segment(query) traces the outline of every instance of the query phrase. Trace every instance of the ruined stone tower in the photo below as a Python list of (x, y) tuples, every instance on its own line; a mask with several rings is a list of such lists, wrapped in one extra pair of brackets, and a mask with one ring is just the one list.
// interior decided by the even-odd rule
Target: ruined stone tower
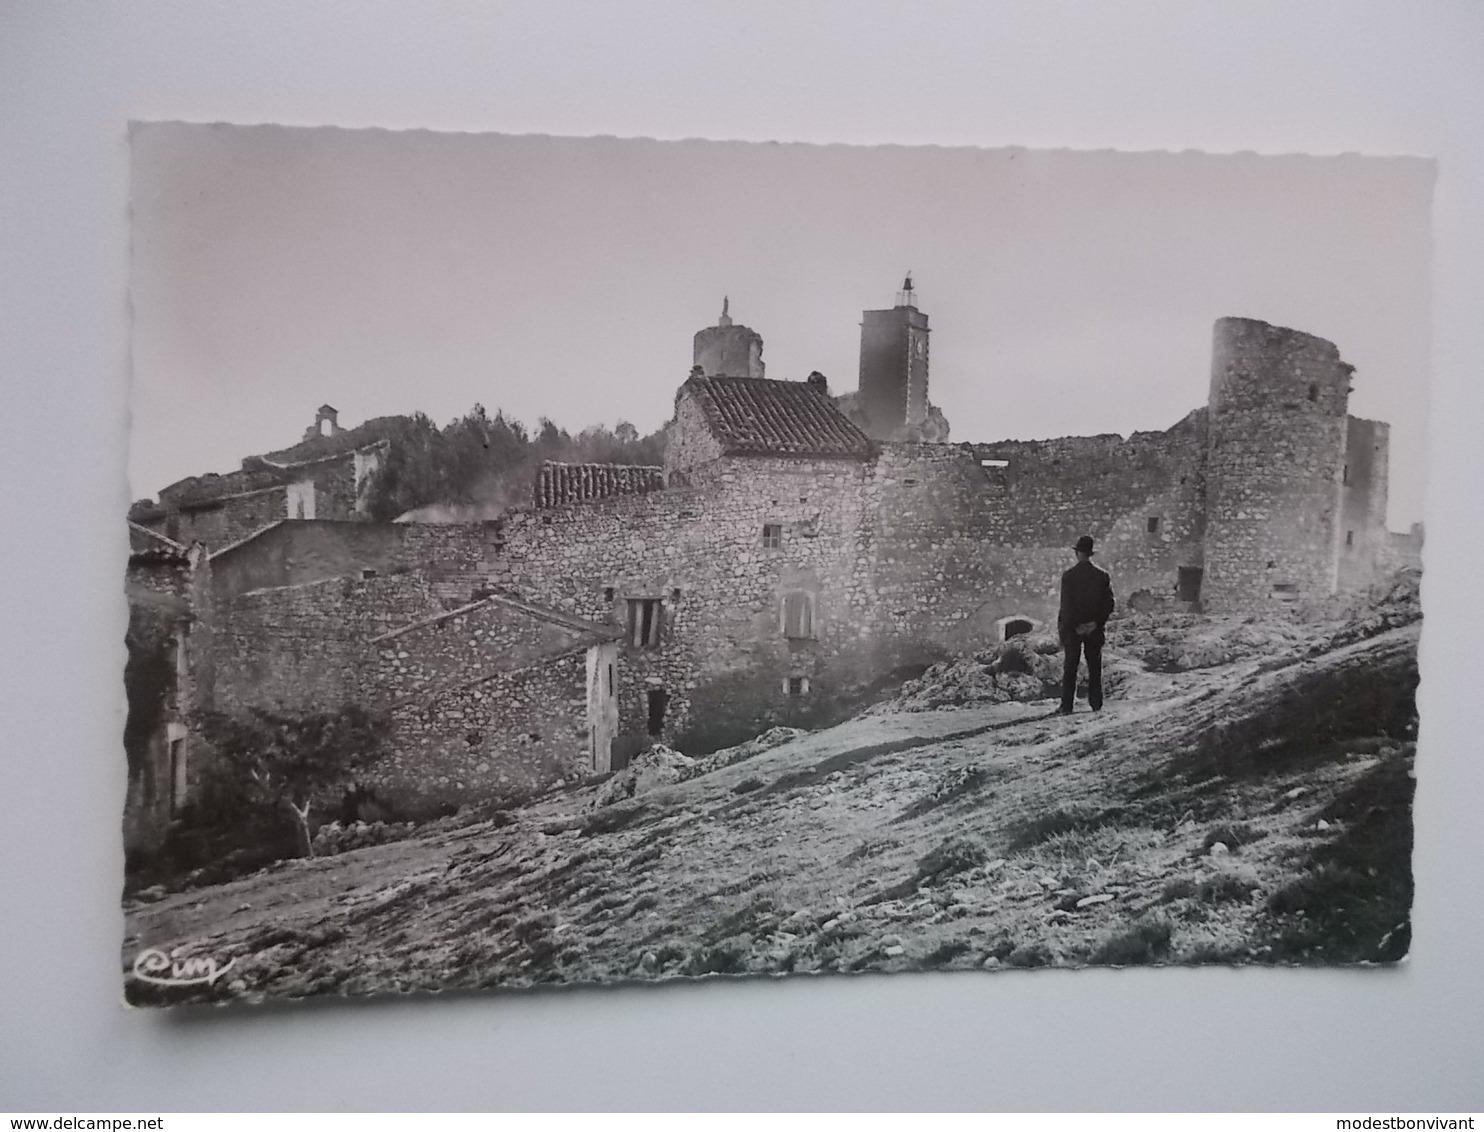
[(863, 311), (859, 379), (859, 412), (864, 431), (874, 439), (895, 440), (919, 437), (929, 412), (928, 395), (929, 332), (927, 315), (917, 309), (912, 280), (909, 273), (892, 309)]
[(693, 360), (703, 376), (712, 377), (720, 376), (764, 378), (764, 365), (762, 358), (763, 341), (761, 335), (750, 328), (733, 322), (729, 314), (729, 298), (724, 298), (722, 313), (716, 326), (706, 328), (696, 333), (693, 344)]
[(1324, 339), (1250, 319), (1222, 318), (1215, 324), (1210, 392), (1207, 468), (1207, 511), (1202, 598), (1207, 610), (1255, 609), (1326, 596), (1336, 591), (1339, 565), (1341, 492), (1347, 442), (1347, 407), (1352, 367), (1341, 360), (1336, 346)]

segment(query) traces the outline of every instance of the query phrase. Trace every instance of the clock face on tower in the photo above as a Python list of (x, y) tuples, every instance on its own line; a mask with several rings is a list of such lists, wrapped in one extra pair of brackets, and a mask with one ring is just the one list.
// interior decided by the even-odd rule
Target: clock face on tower
[(926, 350), (926, 340), (923, 336), (915, 339), (915, 351), (918, 357), (924, 357)]

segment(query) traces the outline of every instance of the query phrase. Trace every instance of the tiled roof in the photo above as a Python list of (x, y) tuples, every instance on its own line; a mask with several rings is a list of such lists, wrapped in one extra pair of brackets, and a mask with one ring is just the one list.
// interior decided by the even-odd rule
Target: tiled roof
[(641, 494), (665, 488), (664, 468), (655, 466), (604, 464), (574, 464), (545, 461), (540, 468), (535, 485), (535, 505), (539, 508), (548, 508), (570, 503), (601, 499), (618, 495)]
[(712, 432), (727, 454), (821, 456), (864, 458), (872, 453), (871, 441), (837, 407), (823, 385), (747, 377), (691, 377), (682, 389), (692, 390)]

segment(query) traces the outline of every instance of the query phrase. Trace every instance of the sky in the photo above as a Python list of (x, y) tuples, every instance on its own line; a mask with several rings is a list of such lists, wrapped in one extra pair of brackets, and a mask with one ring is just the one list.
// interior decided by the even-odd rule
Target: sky
[(857, 386), (860, 311), (889, 306), (909, 269), (932, 330), (929, 398), (946, 413), (956, 442), (1163, 430), (1208, 400), (1212, 325), (1221, 316), (1254, 317), (1328, 338), (1355, 368), (1351, 414), (1391, 422), (1390, 527), (1422, 519), (1430, 318), (1432, 163), (1414, 158), (771, 144), (154, 123), (132, 128), (132, 283), (131, 496), (139, 499), (184, 476), (235, 469), (244, 456), (294, 444), (326, 401), (347, 427), (373, 416), (421, 411), (443, 424), (479, 403), (532, 425), (543, 416), (570, 430), (627, 420), (648, 433), (671, 416), (675, 391), (690, 371), (693, 333), (716, 322), (726, 294), (734, 320), (762, 334), (767, 377), (798, 380), (819, 369), (838, 393)]

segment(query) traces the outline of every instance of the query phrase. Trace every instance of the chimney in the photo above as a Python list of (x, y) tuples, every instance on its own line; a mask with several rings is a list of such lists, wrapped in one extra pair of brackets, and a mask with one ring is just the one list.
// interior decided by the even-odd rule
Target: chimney
[(818, 371), (812, 371), (806, 379), (806, 384), (824, 395), (828, 395), (828, 386), (827, 377)]

